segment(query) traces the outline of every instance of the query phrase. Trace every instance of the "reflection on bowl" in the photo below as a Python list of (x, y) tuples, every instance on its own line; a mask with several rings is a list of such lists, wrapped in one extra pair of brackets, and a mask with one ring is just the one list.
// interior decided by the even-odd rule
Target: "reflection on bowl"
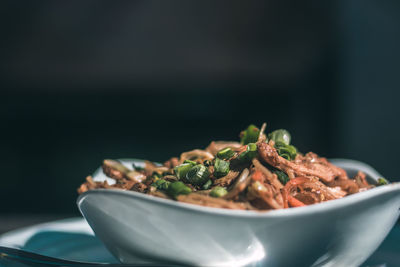
[[(96, 234), (114, 255), (123, 262), (130, 263), (136, 262), (138, 258), (182, 264), (213, 266), (242, 266), (246, 265), (263, 266), (357, 266), (367, 259), (385, 238), (399, 216), (400, 198), (400, 184), (390, 184), (340, 199), (304, 207), (264, 212), (218, 209), (182, 203), (130, 191), (103, 189), (89, 191), (81, 195), (77, 202), (80, 210)], [(333, 160), (335, 164), (345, 169), (350, 175), (358, 170), (365, 172), (369, 179), (376, 180), (380, 175), (369, 166), (360, 162), (347, 160)], [(125, 160), (126, 164), (135, 160)]]

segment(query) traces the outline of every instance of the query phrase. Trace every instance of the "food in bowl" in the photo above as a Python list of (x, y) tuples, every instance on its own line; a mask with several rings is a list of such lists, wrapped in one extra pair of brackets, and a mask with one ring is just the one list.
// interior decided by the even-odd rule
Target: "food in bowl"
[(102, 167), (104, 174), (114, 180), (108, 181), (94, 181), (90, 175), (77, 191), (80, 193), (99, 188), (129, 190), (182, 202), (218, 208), (266, 211), (276, 209), (300, 207), (345, 197), (387, 183), (386, 179), (380, 178), (376, 184), (370, 184), (367, 180), (365, 174), (360, 171), (353, 177), (349, 177), (345, 170), (331, 163), (327, 159), (312, 152), (302, 154), (291, 143), (291, 135), (287, 130), (281, 129), (265, 134), (266, 124), (264, 123), (261, 128), (251, 125), (240, 133), (240, 142), (213, 141), (204, 149), (197, 149), (182, 153), (179, 158), (174, 157), (165, 162), (162, 166), (147, 160), (144, 166), (134, 166), (130, 168), (115, 160), (104, 160)]

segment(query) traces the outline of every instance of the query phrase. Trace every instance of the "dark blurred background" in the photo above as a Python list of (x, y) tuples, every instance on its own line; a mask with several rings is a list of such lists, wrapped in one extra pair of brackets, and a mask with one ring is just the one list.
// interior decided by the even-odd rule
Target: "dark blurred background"
[[(79, 215), (75, 202), (79, 184), (100, 165), (103, 158), (122, 158), (131, 157), (163, 161), (186, 150), (205, 147), (212, 140), (224, 139), (236, 140), (240, 131), (249, 124), (267, 122), (269, 130), (286, 127), (292, 134), (294, 145), (304, 152), (311, 150), (329, 158), (338, 157), (361, 160), (373, 166), (392, 182), (398, 180), (398, 156), (400, 130), (399, 119), (400, 2), (371, 0), (363, 1), (342, 0), (338, 1), (175, 1), (12, 1), (1, 4), (0, 99), (0, 163), (1, 175), (0, 198), (0, 217), (13, 218), (27, 214), (58, 217)], [(16, 227), (18, 219), (9, 219), (9, 227)]]

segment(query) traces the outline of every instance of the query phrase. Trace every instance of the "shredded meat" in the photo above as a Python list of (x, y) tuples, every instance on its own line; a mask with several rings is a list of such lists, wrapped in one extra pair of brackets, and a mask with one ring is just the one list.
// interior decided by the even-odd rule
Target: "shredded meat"
[(113, 160), (104, 160), (103, 163), (102, 167), (104, 174), (105, 174), (109, 177), (118, 180), (126, 178), (125, 173), (129, 171), (127, 168), (118, 162)]
[(367, 182), (365, 173), (364, 173), (360, 171), (358, 171), (358, 173), (354, 176), (353, 180), (354, 179), (357, 184), (360, 188), (369, 188), (371, 187), (368, 182)]
[(348, 193), (340, 188), (341, 187), (337, 186), (335, 187), (326, 187), (328, 191), (329, 190), (331, 194), (335, 196), (336, 199), (341, 198), (347, 195)]
[(238, 177), (239, 173), (238, 171), (229, 171), (229, 173), (225, 176), (221, 178), (216, 179), (214, 182), (215, 185), (224, 186), (228, 186)]
[(91, 176), (87, 176), (86, 178), (86, 182), (81, 185), (78, 189), (78, 193), (80, 194), (90, 190), (102, 188), (107, 189), (113, 188), (114, 189), (131, 190), (134, 185), (136, 184), (140, 184), (141, 183), (136, 183), (133, 181), (125, 179), (125, 178), (117, 180), (117, 183), (113, 184), (114, 185), (109, 185), (107, 181), (99, 182), (93, 180)]
[(225, 148), (229, 147), (233, 149), (237, 149), (241, 147), (242, 146), (240, 143), (236, 142), (217, 141), (216, 141), (213, 141), (207, 146), (206, 151), (208, 152), (215, 156), (219, 151)]
[(173, 157), (171, 158), (163, 164), (164, 166), (170, 169), (175, 167), (179, 165), (179, 159), (177, 157)]
[(266, 138), (265, 132), (264, 134), (267, 124), (265, 123), (263, 123), (261, 128), (260, 131), (259, 136), (257, 142), (262, 142), (266, 141), (267, 137)]
[(165, 172), (169, 172), (167, 171), (171, 170), (164, 166), (158, 166), (152, 162), (146, 160), (145, 162), (144, 173), (146, 176), (150, 176), (151, 175), (155, 172), (161, 173)]
[(194, 160), (199, 159), (201, 162), (205, 160), (211, 160), (215, 157), (212, 154), (206, 151), (198, 149), (196, 149), (194, 150), (182, 153), (180, 156), (180, 163), (182, 163), (186, 160)]
[(250, 182), (251, 178), (251, 176), (249, 176), (249, 171), (246, 167), (246, 169), (244, 169), (230, 190), (224, 197), (224, 199), (233, 199), (237, 197), (242, 191), (244, 191)]
[(140, 183), (146, 179), (146, 177), (143, 173), (133, 170), (134, 171), (130, 171), (125, 174), (126, 179), (133, 181), (135, 183)]
[(331, 200), (336, 198), (334, 194), (326, 188), (328, 187), (316, 179), (311, 178), (307, 177), (298, 177), (287, 182), (283, 190), (283, 195), (285, 208), (290, 206), (289, 200), (291, 197), (295, 198), (303, 204), (308, 205), (318, 203), (324, 201)]
[(296, 177), (301, 176), (306, 176), (317, 177), (326, 182), (331, 182), (337, 177), (341, 179), (347, 179), (347, 175), (344, 170), (330, 163), (324, 158), (319, 158), (316, 154), (312, 153), (308, 153), (308, 155), (294, 162), (289, 161), (279, 156), (275, 148), (271, 144), (265, 143), (258, 143), (258, 151), (260, 156), (265, 162), (278, 169), (283, 171), (289, 175), (290, 173), (294, 173)]
[(130, 187), (131, 190), (139, 192), (144, 193), (147, 188), (147, 186), (145, 184), (141, 183), (137, 183), (133, 185), (131, 189)]
[(120, 162), (112, 160), (104, 160), (102, 166), (104, 174), (105, 174), (109, 177), (118, 180), (116, 181), (127, 179), (132, 181), (136, 183), (138, 182), (142, 182), (146, 177), (144, 174), (138, 171), (134, 170), (130, 170), (120, 163)]
[(273, 186), (275, 186), (276, 189), (282, 189), (283, 187), (282, 183), (279, 181), (276, 174), (274, 174), (270, 171), (264, 166), (262, 165), (258, 159), (254, 158), (252, 162), (255, 167), (255, 169), (257, 169), (261, 171)]
[(247, 198), (252, 201), (251, 202), (252, 205), (260, 209), (281, 209), (284, 207), (283, 198), (280, 191), (273, 186), (269, 184), (258, 182), (260, 181), (252, 182), (248, 188)]
[(179, 195), (177, 198), (178, 201), (188, 203), (194, 204), (211, 207), (230, 209), (242, 209), (242, 210), (247, 208), (247, 206), (242, 203), (237, 203), (232, 201), (224, 200), (226, 199), (214, 198), (206, 195), (195, 193), (191, 193), (193, 194), (185, 195)]
[(353, 194), (358, 192), (359, 191), (359, 187), (355, 181), (350, 179), (344, 180), (336, 179), (329, 183), (327, 183), (328, 186), (333, 187), (340, 187), (341, 189), (349, 194)]

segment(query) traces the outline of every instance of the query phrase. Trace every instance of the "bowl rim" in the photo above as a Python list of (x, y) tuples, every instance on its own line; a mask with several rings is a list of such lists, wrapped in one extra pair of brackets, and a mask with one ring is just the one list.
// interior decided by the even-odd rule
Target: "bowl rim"
[(296, 216), (301, 216), (330, 211), (348, 206), (388, 193), (396, 191), (400, 191), (400, 183), (393, 183), (386, 185), (377, 187), (342, 198), (324, 202), (302, 207), (264, 211), (242, 210), (216, 208), (203, 206), (166, 199), (141, 193), (133, 191), (127, 191), (115, 189), (100, 189), (90, 190), (80, 195), (77, 200), (77, 204), (82, 214), (83, 214), (80, 206), (87, 196), (92, 195), (117, 195), (127, 197), (134, 199), (138, 199), (143, 201), (157, 203), (170, 208), (176, 208), (183, 210), (207, 214), (235, 217), (250, 218), (270, 218)]

